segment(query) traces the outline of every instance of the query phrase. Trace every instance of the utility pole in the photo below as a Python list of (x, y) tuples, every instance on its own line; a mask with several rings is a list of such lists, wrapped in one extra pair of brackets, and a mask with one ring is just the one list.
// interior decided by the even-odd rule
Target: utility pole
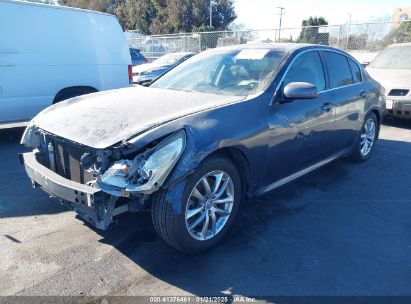
[(213, 2), (212, 1), (214, 0), (210, 0), (210, 6), (209, 10), (210, 18), (209, 16), (210, 22), (210, 27), (212, 27), (212, 8)]
[(286, 9), (283, 7), (277, 7), (277, 9), (280, 9), (280, 13), (277, 15), (280, 15), (279, 25), (278, 34), (278, 42), (280, 42), (281, 34), (282, 20), (282, 16), (286, 13), (282, 13), (284, 12), (282, 11)]

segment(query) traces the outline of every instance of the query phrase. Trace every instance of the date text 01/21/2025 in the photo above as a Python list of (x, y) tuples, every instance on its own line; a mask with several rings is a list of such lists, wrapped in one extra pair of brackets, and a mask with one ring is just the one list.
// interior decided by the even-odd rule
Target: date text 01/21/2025
[(150, 303), (226, 303), (230, 302), (235, 303), (252, 303), (256, 301), (256, 298), (251, 298), (244, 296), (221, 296), (209, 297), (205, 296), (201, 297), (197, 296), (196, 297), (186, 296), (161, 296), (155, 297), (150, 297)]

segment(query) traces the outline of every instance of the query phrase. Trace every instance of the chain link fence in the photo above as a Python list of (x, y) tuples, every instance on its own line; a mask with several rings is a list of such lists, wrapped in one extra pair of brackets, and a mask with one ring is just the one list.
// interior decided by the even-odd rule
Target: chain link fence
[(323, 45), (327, 45), (345, 50), (362, 63), (369, 62), (384, 48), (389, 45), (394, 43), (411, 42), (411, 20), (407, 21), (376, 23), (348, 24), (275, 29), (261, 30), (255, 30), (233, 31), (186, 33), (165, 35), (154, 35), (146, 36), (135, 33), (128, 33), (128, 41), (130, 47), (138, 48), (148, 59), (154, 59), (168, 53), (181, 52), (193, 52), (197, 53), (210, 48), (240, 44), (289, 42), (294, 43), (307, 43)]

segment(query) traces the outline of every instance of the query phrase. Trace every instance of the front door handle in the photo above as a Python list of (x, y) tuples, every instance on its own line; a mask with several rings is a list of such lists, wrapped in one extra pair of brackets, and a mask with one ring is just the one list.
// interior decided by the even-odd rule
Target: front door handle
[(331, 103), (325, 103), (324, 105), (323, 103), (322, 110), (328, 112), (333, 108), (335, 107), (335, 104)]
[(360, 92), (360, 96), (364, 98), (368, 97), (367, 96), (366, 92), (363, 90)]

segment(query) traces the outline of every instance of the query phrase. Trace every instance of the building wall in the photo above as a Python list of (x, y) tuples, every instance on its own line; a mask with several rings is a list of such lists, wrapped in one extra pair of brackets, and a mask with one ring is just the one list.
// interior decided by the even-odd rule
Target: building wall
[(391, 21), (394, 22), (396, 22), (400, 20), (411, 20), (411, 7), (406, 7), (408, 8), (399, 8), (395, 9), (392, 15)]

